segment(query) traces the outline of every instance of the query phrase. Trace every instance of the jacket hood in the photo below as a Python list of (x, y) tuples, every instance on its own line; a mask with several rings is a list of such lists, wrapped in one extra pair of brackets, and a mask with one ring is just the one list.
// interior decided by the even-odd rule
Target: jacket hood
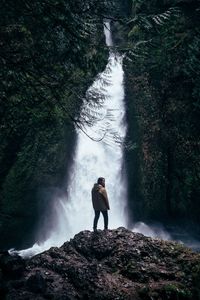
[(96, 189), (94, 190), (99, 191), (102, 187), (103, 186), (97, 183), (95, 183), (93, 189)]

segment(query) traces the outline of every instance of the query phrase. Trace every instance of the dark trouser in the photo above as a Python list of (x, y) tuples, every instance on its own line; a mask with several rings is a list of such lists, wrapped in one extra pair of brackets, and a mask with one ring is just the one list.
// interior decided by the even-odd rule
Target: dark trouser
[(97, 228), (97, 224), (99, 219), (100, 213), (101, 212), (103, 214), (104, 220), (104, 229), (108, 229), (108, 213), (106, 209), (106, 211), (99, 211), (95, 210), (95, 216), (93, 225), (93, 229), (96, 230)]

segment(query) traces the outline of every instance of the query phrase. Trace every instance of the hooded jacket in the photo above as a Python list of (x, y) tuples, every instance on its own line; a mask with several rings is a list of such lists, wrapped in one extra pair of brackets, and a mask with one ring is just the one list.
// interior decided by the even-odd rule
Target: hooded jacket
[(95, 183), (93, 187), (91, 192), (92, 196), (92, 201), (94, 210), (103, 211), (109, 210), (110, 209), (109, 204), (107, 193), (105, 188), (101, 185), (97, 183)]

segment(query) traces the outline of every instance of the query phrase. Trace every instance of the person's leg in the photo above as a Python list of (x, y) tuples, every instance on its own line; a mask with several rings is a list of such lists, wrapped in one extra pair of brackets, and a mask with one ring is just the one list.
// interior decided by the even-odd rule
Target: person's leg
[(107, 211), (102, 211), (102, 212), (104, 219), (104, 229), (108, 229), (108, 211), (106, 210)]
[(94, 219), (93, 228), (95, 231), (97, 229), (97, 225), (100, 214), (100, 211), (96, 211), (95, 209), (95, 215)]

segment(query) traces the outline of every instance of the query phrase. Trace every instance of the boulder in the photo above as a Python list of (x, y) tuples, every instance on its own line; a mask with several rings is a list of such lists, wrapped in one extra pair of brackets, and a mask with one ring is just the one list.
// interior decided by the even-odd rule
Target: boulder
[[(1, 280), (0, 289), (3, 299), (13, 299), (17, 300), (26, 299), (55, 299), (60, 300), (69, 299), (102, 299), (111, 300), (115, 299), (154, 300), (190, 300), (200, 300), (200, 254), (196, 253), (179, 243), (150, 238), (138, 233), (134, 233), (122, 227), (117, 229), (104, 231), (98, 230), (97, 232), (83, 231), (78, 234), (68, 242), (65, 243), (59, 248), (54, 247), (30, 259), (24, 260), (18, 257), (12, 257), (6, 254), (6, 257), (0, 257), (0, 274)], [(23, 272), (18, 270), (19, 266), (23, 266)]]

